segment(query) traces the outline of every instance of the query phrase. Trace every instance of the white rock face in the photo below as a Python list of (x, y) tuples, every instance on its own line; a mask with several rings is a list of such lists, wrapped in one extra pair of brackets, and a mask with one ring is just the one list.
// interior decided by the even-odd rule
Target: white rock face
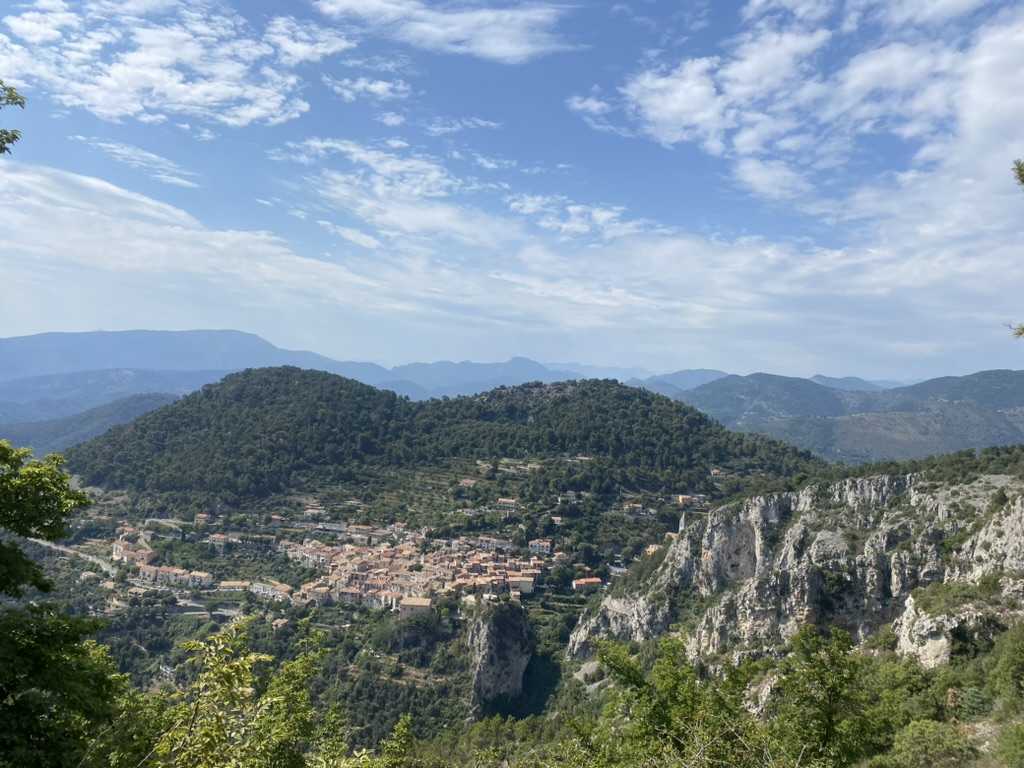
[(522, 693), (523, 674), (532, 656), (534, 645), (534, 638), (528, 618), (522, 607), (515, 603), (497, 603), (484, 607), (471, 626), (467, 640), (472, 655), (473, 685), (472, 704), (474, 708), (501, 697), (514, 698)]
[(907, 600), (904, 614), (893, 624), (899, 640), (897, 650), (904, 655), (916, 656), (924, 667), (932, 668), (949, 662), (953, 643), (952, 631), (967, 624), (980, 622), (984, 617), (977, 610), (970, 609), (950, 615), (932, 616), (919, 610), (912, 595)]
[[(915, 589), (951, 579), (975, 583), (987, 574), (1024, 570), (1024, 487), (1007, 477), (985, 477), (963, 487), (939, 488), (909, 475), (872, 477), (749, 499), (710, 511), (705, 517), (692, 514), (648, 584), (638, 594), (606, 598), (597, 612), (583, 618), (570, 639), (569, 656), (586, 657), (596, 638), (642, 640), (661, 633), (681, 618), (689, 622), (689, 651), (693, 657), (729, 652), (762, 654), (782, 645), (803, 623), (841, 627), (859, 640), (899, 619), (900, 648), (934, 664), (948, 659), (954, 630), (985, 619), (975, 608), (944, 617), (921, 616), (910, 597)], [(995, 511), (989, 502), (1000, 487), (1013, 501)]]

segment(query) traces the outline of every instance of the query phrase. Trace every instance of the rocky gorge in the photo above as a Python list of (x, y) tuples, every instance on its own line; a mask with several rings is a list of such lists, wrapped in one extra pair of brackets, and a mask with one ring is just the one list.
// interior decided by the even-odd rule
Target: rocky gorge
[(678, 534), (663, 554), (663, 561), (642, 584), (627, 591), (613, 591), (582, 618), (570, 640), (568, 655), (579, 660), (589, 655), (597, 639), (643, 641), (679, 626), (685, 633), (691, 658), (775, 654), (802, 624), (842, 628), (861, 643), (882, 632), (902, 653), (915, 656), (927, 667), (945, 662), (958, 647), (1006, 628), (1020, 619), (1024, 568), (1024, 484), (1006, 475), (986, 474), (961, 483), (938, 482), (921, 475), (901, 473), (810, 485), (799, 491), (758, 496), (701, 513), (683, 515)]

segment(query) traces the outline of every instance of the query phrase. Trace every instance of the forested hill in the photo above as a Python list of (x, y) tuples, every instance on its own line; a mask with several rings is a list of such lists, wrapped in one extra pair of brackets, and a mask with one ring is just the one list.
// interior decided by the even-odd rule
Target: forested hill
[[(712, 483), (711, 468), (725, 469), (726, 491), (818, 469), (822, 464), (806, 453), (768, 438), (733, 433), (692, 408), (658, 395), (606, 380), (504, 387), (476, 396), (416, 402), (332, 374), (284, 367), (250, 370), (236, 374), (68, 451), (69, 466), (89, 484), (153, 494), (179, 494), (190, 499), (235, 503), (293, 490), (313, 490), (326, 484), (351, 481), (400, 468), (449, 464), (454, 460), (552, 457), (531, 479), (538, 494), (553, 490), (697, 492), (722, 495), (722, 478)], [(564, 461), (579, 454), (589, 461)]]

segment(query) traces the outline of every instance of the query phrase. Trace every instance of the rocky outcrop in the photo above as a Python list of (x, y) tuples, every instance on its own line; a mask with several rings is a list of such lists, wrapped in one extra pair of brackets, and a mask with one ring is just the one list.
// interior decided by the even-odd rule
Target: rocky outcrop
[(932, 668), (949, 662), (954, 642), (954, 633), (961, 631), (968, 627), (981, 627), (985, 622), (985, 615), (973, 606), (967, 606), (953, 613), (936, 615), (920, 610), (912, 595), (906, 602), (905, 611), (893, 625), (898, 638), (897, 650), (902, 654), (916, 657), (925, 668)]
[(472, 706), (476, 711), (481, 706), (498, 699), (518, 697), (522, 692), (523, 675), (533, 653), (535, 641), (529, 619), (520, 604), (512, 602), (499, 602), (484, 605), (470, 627), (467, 640), (471, 655), (472, 685)]
[[(711, 510), (704, 516), (689, 514), (659, 568), (639, 593), (606, 598), (597, 611), (583, 618), (570, 639), (569, 656), (585, 657), (598, 637), (638, 641), (659, 634), (676, 621), (687, 623), (690, 654), (695, 657), (730, 652), (761, 654), (781, 646), (803, 623), (840, 627), (860, 640), (916, 609), (909, 599), (914, 590), (949, 580), (979, 581), (987, 574), (1013, 569), (1024, 572), (1024, 502), (1021, 483), (1002, 476), (987, 476), (965, 486), (943, 487), (905, 475), (853, 479), (830, 485), (811, 486), (799, 492), (763, 496)], [(979, 617), (966, 610), (962, 617), (946, 616), (931, 624), (919, 615), (901, 624), (901, 642), (908, 652), (920, 646), (924, 658), (949, 658), (937, 637), (951, 638), (957, 627), (978, 625)], [(1000, 507), (992, 499), (1006, 499)]]

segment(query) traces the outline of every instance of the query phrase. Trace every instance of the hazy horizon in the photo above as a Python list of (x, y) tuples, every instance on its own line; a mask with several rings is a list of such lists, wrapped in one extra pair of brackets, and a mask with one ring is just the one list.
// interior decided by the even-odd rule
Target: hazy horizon
[(910, 380), (1022, 365), (1024, 346), (1014, 343), (1005, 324), (1024, 320), (1018, 232), (1024, 201), (1009, 168), (1022, 155), (1024, 6), (1008, 1), (757, 0), (661, 4), (390, 0), (322, 0), (285, 6), (268, 2), (39, 0), (12, 8), (0, 20), (0, 78), (26, 96), (27, 107), (0, 110), (0, 125), (24, 134), (0, 164), (5, 230), (0, 259), (4, 336), (101, 328), (240, 328), (280, 346), (392, 366), (416, 360), (568, 359), (660, 371), (694, 368)]

